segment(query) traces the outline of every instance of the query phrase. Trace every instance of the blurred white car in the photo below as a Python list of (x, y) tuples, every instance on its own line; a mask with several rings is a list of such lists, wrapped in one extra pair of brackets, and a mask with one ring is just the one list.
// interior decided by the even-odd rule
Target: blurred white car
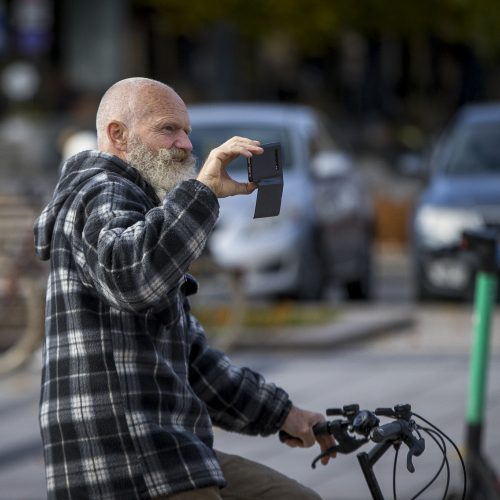
[[(284, 186), (281, 213), (277, 217), (253, 219), (256, 195), (228, 197), (220, 200), (221, 216), (208, 243), (208, 249), (217, 263), (225, 268), (238, 270), (244, 274), (246, 292), (250, 295), (285, 295), (307, 300), (321, 298), (329, 281), (333, 280), (343, 285), (350, 299), (369, 299), (371, 294), (372, 268), (372, 246), (374, 234), (374, 214), (371, 195), (361, 173), (346, 153), (338, 149), (324, 117), (310, 107), (284, 104), (225, 103), (217, 104), (192, 105), (189, 110), (193, 130), (191, 137), (195, 153), (202, 162), (210, 150), (236, 135), (259, 140), (263, 144), (273, 142), (281, 142), (284, 161)], [(246, 160), (240, 157), (229, 166), (230, 173), (235, 179), (243, 180), (247, 178)]]

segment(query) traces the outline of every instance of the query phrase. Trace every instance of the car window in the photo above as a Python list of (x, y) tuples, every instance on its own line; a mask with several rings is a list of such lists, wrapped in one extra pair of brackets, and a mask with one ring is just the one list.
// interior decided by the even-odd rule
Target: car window
[(500, 173), (500, 123), (490, 123), (478, 124), (458, 127), (450, 136), (442, 151), (443, 166), (445, 173), (456, 174), (461, 174), (495, 172)]
[[(239, 136), (246, 137), (258, 140), (263, 144), (274, 142), (281, 142), (284, 164), (284, 168), (289, 167), (293, 162), (290, 139), (288, 131), (282, 128), (265, 126), (232, 125), (218, 126), (198, 126), (193, 122), (193, 130), (190, 135), (190, 139), (193, 145), (193, 153), (202, 161), (206, 158), (210, 151), (234, 136)], [(246, 159), (241, 157), (233, 161), (232, 165), (232, 169), (242, 169), (246, 170)]]

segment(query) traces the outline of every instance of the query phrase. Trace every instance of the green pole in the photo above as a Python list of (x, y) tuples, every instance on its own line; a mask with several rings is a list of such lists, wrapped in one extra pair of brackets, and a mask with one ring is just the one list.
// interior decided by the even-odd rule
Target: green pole
[(483, 421), (487, 383), (490, 335), (491, 329), (492, 314), (494, 307), (496, 295), (496, 275), (479, 270), (476, 282), (474, 313), (474, 334), (471, 358), (467, 411), (467, 421), (469, 425), (480, 425)]

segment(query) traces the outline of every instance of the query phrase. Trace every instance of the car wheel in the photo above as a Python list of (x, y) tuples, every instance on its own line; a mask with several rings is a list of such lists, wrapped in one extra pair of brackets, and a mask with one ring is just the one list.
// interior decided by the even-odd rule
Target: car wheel
[(431, 301), (433, 299), (433, 295), (429, 292), (427, 288), (423, 278), (420, 276), (414, 276), (414, 295), (417, 302), (423, 303)]
[(413, 268), (413, 283), (414, 297), (417, 302), (424, 303), (429, 302), (434, 300), (438, 297), (430, 291), (427, 284), (425, 276), (426, 276), (425, 268), (423, 263), (416, 261)]
[(366, 301), (372, 299), (373, 293), (373, 279), (372, 274), (373, 268), (371, 244), (367, 244), (364, 249), (360, 267), (360, 275), (354, 280), (346, 282), (344, 285), (348, 300), (359, 300)]
[(316, 248), (309, 248), (303, 252), (303, 254), (300, 265), (299, 275), (299, 279), (296, 291), (294, 295), (298, 300), (307, 301), (321, 300), (325, 294), (327, 282), (327, 278), (321, 258)]

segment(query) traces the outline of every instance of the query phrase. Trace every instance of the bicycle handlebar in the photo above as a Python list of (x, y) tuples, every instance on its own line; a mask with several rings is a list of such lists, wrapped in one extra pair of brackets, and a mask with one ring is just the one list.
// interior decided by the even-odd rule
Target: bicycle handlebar
[[(313, 432), (315, 436), (319, 436), (333, 434), (330, 430), (331, 422), (326, 421), (315, 424), (312, 428)], [(281, 442), (285, 442), (290, 439), (300, 439), (291, 435), (285, 431), (281, 430), (279, 433), (279, 438)]]
[(372, 430), (371, 436), (371, 440), (376, 443), (393, 442), (403, 441), (408, 446), (407, 463), (407, 470), (414, 473), (415, 469), (412, 460), (413, 456), (418, 456), (422, 454), (425, 449), (425, 441), (420, 435), (416, 436), (413, 433), (415, 430), (414, 424), (412, 420), (408, 421), (401, 419), (377, 427)]
[(377, 427), (373, 429), (371, 434), (371, 438), (375, 443), (379, 443), (384, 441), (391, 440), (399, 439), (407, 433), (408, 427), (407, 422), (398, 420), (393, 422)]
[[(412, 462), (413, 456), (420, 456), (425, 451), (425, 440), (421, 437), (421, 432), (428, 434), (434, 441), (442, 453), (443, 459), (435, 476), (412, 498), (416, 498), (430, 487), (439, 476), (445, 465), (447, 472), (445, 493), (443, 499), (447, 498), (450, 475), (450, 470), (446, 451), (445, 438), (452, 444), (461, 462), (464, 477), (462, 495), (464, 500), (467, 488), (466, 471), (463, 459), (457, 446), (446, 434), (433, 424), (417, 413), (413, 414), (409, 404), (397, 405), (392, 408), (377, 408), (373, 412), (366, 410), (359, 411), (359, 405), (354, 404), (345, 406), (341, 409), (337, 408), (326, 410), (327, 416), (341, 416), (341, 418), (321, 422), (313, 426), (312, 430), (316, 436), (331, 435), (335, 438), (336, 444), (317, 456), (312, 463), (312, 469), (320, 459), (331, 455), (336, 452), (347, 454), (352, 452), (370, 441), (376, 444), (367, 452), (361, 452), (356, 455), (373, 499), (379, 500), (384, 498), (373, 469), (377, 461), (392, 447), (396, 448), (393, 472), (393, 485), (396, 481), (396, 466), (399, 448), (402, 442), (408, 447), (407, 462), (407, 470), (412, 473), (416, 471)], [(283, 442), (294, 437), (281, 430), (278, 437)], [(393, 419), (389, 422), (381, 424), (378, 416)], [(415, 421), (413, 417), (426, 423), (430, 427), (425, 427)], [(393, 486), (394, 495), (396, 497), (395, 486)]]
[(327, 435), (331, 434), (330, 428), (332, 424), (328, 421), (324, 421), (314, 425), (312, 430), (316, 437), (317, 436)]
[[(314, 425), (312, 430), (316, 436), (327, 435), (333, 435), (337, 443), (316, 458), (313, 463), (313, 469), (317, 461), (323, 457), (336, 452), (344, 454), (352, 453), (370, 440), (376, 443), (390, 442), (395, 444), (403, 441), (409, 449), (407, 459), (407, 467), (410, 472), (414, 471), (412, 456), (418, 456), (425, 450), (425, 441), (420, 435), (415, 436), (416, 427), (414, 422), (411, 418), (412, 414), (410, 405), (397, 405), (393, 408), (378, 408), (373, 412), (366, 410), (359, 411), (359, 405), (348, 405), (340, 409), (327, 409), (327, 415), (343, 415), (342, 419), (327, 420)], [(394, 421), (380, 426), (380, 421), (376, 415), (384, 416), (395, 419)], [(280, 442), (295, 438), (284, 431), (280, 431), (279, 436)], [(353, 433), (362, 436), (361, 438), (355, 437)]]

